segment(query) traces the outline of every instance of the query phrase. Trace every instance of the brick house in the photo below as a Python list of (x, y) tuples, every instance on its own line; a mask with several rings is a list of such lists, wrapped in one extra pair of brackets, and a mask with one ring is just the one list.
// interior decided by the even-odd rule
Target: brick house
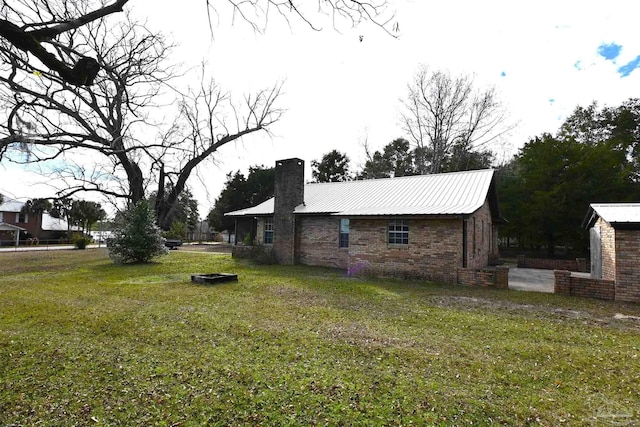
[(66, 234), (67, 230), (67, 224), (64, 220), (51, 217), (48, 213), (34, 214), (23, 212), (24, 203), (17, 200), (5, 198), (4, 202), (0, 206), (0, 245), (13, 245), (32, 237), (36, 238), (42, 241), (47, 240), (56, 240)]
[(614, 282), (614, 300), (640, 302), (640, 203), (607, 203), (605, 204), (591, 204), (584, 223), (585, 227), (589, 229), (590, 235), (591, 269), (591, 278), (605, 280)]
[(236, 218), (236, 243), (249, 240), (271, 247), (279, 262), (283, 264), (300, 264), (334, 267), (347, 270), (351, 274), (368, 274), (382, 276), (412, 277), (459, 284), (461, 272), (486, 268), (498, 255), (496, 224), (500, 221), (500, 215), (493, 170), (481, 170), (440, 174), (345, 182), (304, 184), (304, 161), (295, 158), (275, 162), (275, 197), (257, 206), (225, 214)]

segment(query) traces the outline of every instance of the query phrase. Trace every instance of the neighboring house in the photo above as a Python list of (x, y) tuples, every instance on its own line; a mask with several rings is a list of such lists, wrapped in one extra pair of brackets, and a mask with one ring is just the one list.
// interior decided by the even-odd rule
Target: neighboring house
[(614, 281), (614, 296), (615, 300), (640, 302), (640, 203), (607, 203), (605, 204), (591, 204), (584, 224), (590, 231), (591, 273), (591, 278)]
[(207, 220), (203, 220), (198, 222), (198, 223), (193, 231), (188, 233), (187, 240), (194, 241), (209, 241), (213, 240), (216, 233), (210, 229), (209, 225)]
[[(36, 238), (42, 241), (59, 239), (65, 235), (67, 231), (67, 223), (61, 219), (54, 218), (47, 213), (39, 214), (22, 213), (25, 203), (12, 199), (5, 198), (4, 202), (0, 206), (0, 244), (12, 244), (31, 238)], [(78, 228), (73, 227), (74, 230)]]
[(353, 274), (359, 273), (385, 276), (412, 277), (458, 283), (461, 269), (482, 269), (498, 258), (497, 232), (496, 225), (501, 221), (493, 170), (485, 170), (333, 183), (304, 184), (304, 162), (298, 158), (276, 161), (275, 176), (275, 197), (259, 205), (225, 214), (236, 217), (236, 244), (247, 240), (270, 246), (280, 263), (328, 266), (344, 269)]

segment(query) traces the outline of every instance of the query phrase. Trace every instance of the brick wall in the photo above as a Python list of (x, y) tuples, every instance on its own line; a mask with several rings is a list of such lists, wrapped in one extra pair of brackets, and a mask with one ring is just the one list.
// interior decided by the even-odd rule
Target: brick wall
[(348, 269), (349, 248), (339, 248), (339, 225), (340, 219), (336, 217), (320, 216), (300, 216), (297, 218), (298, 228), (297, 232), (300, 237), (297, 249), (297, 259), (300, 264), (325, 266)]
[(602, 277), (602, 279), (609, 280), (616, 280), (616, 242), (615, 244), (616, 237), (616, 233), (612, 226), (599, 218), (595, 226), (600, 229), (601, 247)]
[(467, 268), (478, 269), (486, 267), (489, 263), (490, 257), (493, 251), (493, 227), (491, 217), (491, 213), (488, 201), (485, 201), (484, 205), (476, 212), (467, 219)]
[(530, 258), (523, 255), (517, 255), (517, 266), (520, 268), (530, 268), (552, 270), (566, 270), (578, 272), (589, 272), (589, 266), (585, 258), (577, 258), (574, 260), (546, 259), (538, 258)]
[(348, 265), (349, 271), (356, 274), (367, 274), (379, 276), (409, 277), (440, 281), (450, 283), (456, 283), (456, 269), (462, 266), (462, 219), (409, 219), (409, 245), (391, 245), (387, 243), (388, 219), (350, 219), (350, 241)]
[(558, 294), (600, 299), (607, 300), (612, 300), (617, 299), (616, 286), (614, 281), (601, 279), (595, 279), (573, 276), (570, 271), (564, 270), (554, 270), (555, 279), (554, 286), (554, 292)]
[(508, 289), (508, 275), (509, 269), (508, 267), (498, 266), (499, 267), (479, 269), (461, 268), (457, 268), (457, 284), (469, 286), (492, 287), (503, 289)]
[(615, 267), (616, 271), (615, 280), (616, 285), (615, 292), (616, 300), (636, 302), (640, 302), (640, 230), (621, 230), (619, 229), (615, 231)]

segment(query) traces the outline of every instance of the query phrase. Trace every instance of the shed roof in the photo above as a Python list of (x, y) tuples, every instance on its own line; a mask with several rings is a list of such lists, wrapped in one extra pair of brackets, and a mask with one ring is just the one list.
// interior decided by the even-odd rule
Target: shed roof
[[(488, 196), (493, 183), (494, 171), (490, 169), (481, 170), (380, 179), (354, 181), (331, 183), (314, 183), (304, 185), (304, 203), (295, 207), (294, 214), (324, 214), (346, 216), (429, 215), (461, 215), (473, 213), (483, 205)], [(229, 216), (257, 216), (274, 214), (274, 199), (272, 198), (259, 205), (225, 214)]]
[(590, 205), (588, 213), (583, 224), (588, 228), (592, 227), (599, 217), (615, 228), (640, 228), (640, 203), (595, 203)]

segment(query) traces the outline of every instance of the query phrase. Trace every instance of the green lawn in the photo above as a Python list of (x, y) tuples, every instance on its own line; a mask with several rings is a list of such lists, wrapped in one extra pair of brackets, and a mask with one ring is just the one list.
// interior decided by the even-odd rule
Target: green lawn
[[(119, 266), (112, 264), (103, 250), (0, 253), (0, 425), (378, 425), (615, 425), (640, 425), (640, 319), (615, 317), (616, 313), (640, 317), (640, 306), (542, 294), (469, 288), (408, 281), (345, 278), (340, 271), (310, 267), (255, 266), (213, 253), (175, 251), (151, 265)], [(240, 282), (208, 286), (190, 284), (190, 274), (196, 272), (238, 272)]]

